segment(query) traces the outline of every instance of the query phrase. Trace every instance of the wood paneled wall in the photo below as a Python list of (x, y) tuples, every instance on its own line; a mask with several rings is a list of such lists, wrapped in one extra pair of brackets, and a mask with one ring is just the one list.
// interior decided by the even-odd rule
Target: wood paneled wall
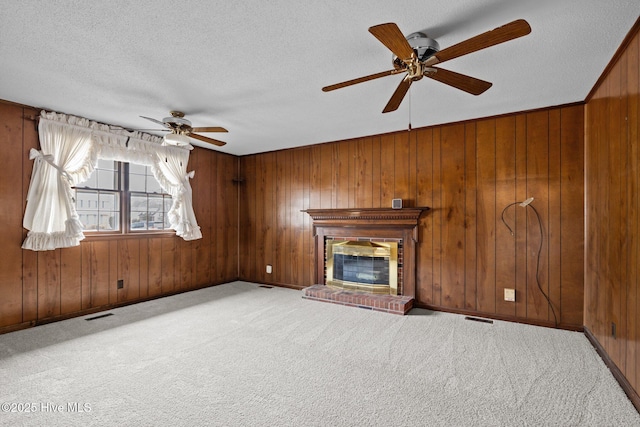
[(586, 160), (586, 235), (585, 310), (584, 323), (636, 392), (640, 391), (640, 318), (638, 314), (640, 289), (639, 276), (640, 254), (640, 152), (638, 148), (640, 128), (640, 26), (637, 22), (629, 37), (628, 41), (594, 90), (586, 106), (585, 156)]
[[(4, 158), (3, 166), (0, 170), (0, 222), (5, 227), (0, 239), (2, 254), (0, 261), (0, 331), (111, 307), (121, 304), (226, 282), (237, 279), (238, 256), (238, 185), (233, 182), (238, 172), (238, 159), (234, 156), (197, 148), (192, 151), (188, 170), (196, 170), (196, 175), (191, 181), (194, 197), (194, 210), (204, 238), (190, 243), (171, 235), (155, 236), (125, 236), (114, 238), (86, 238), (79, 247), (40, 252), (21, 250), (21, 244), (27, 232), (21, 226), (32, 166), (28, 156), (29, 149), (39, 144), (34, 118), (39, 111), (9, 103), (0, 102), (0, 145)], [(124, 288), (117, 289), (117, 280), (124, 280)]]
[[(504, 215), (516, 234), (512, 237), (501, 219), (501, 211), (510, 203), (534, 197), (533, 206), (540, 212), (543, 239), (539, 274), (540, 284), (550, 298), (562, 327), (581, 328), (583, 316), (584, 204), (583, 135), (584, 113), (582, 104), (467, 122), (241, 157), (241, 175), (244, 179), (241, 190), (240, 277), (247, 280), (301, 288), (312, 284), (314, 258), (311, 220), (301, 210), (309, 208), (351, 208), (390, 207), (392, 198), (402, 198), (407, 206), (427, 206), (433, 209), (421, 220), (417, 278), (417, 304), (424, 306), (543, 324), (553, 324), (553, 315), (536, 282), (537, 251), (540, 240), (538, 224), (532, 209), (513, 206)], [(516, 302), (504, 302), (503, 288), (516, 288)], [(267, 264), (274, 266), (271, 274), (266, 273)]]

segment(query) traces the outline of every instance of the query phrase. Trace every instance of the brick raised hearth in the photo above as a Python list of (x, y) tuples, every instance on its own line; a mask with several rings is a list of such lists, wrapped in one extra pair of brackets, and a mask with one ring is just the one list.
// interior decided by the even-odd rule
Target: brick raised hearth
[(376, 295), (374, 294), (340, 289), (336, 289), (323, 285), (318, 284), (303, 289), (303, 298), (312, 300), (332, 303), (390, 313), (404, 315), (413, 307), (414, 298), (409, 296)]
[[(357, 209), (309, 209), (305, 211), (312, 217), (315, 242), (315, 254), (316, 264), (315, 285), (303, 290), (303, 298), (398, 314), (406, 314), (412, 307), (415, 296), (416, 270), (416, 244), (419, 238), (418, 227), (420, 216), (430, 209), (426, 207), (396, 209), (377, 208)], [(399, 281), (402, 285), (402, 295), (377, 295), (365, 292), (333, 288), (325, 285), (325, 244), (327, 238), (341, 238), (350, 240), (397, 241), (402, 247), (402, 267), (398, 266)]]

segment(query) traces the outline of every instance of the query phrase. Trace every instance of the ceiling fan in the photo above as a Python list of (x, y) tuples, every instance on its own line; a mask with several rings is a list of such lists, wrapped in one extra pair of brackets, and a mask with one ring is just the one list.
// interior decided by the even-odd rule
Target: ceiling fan
[(170, 111), (170, 116), (164, 118), (160, 121), (149, 117), (141, 116), (140, 117), (160, 125), (170, 132), (164, 136), (164, 143), (168, 145), (174, 145), (193, 149), (188, 138), (193, 138), (203, 142), (212, 144), (218, 146), (224, 146), (226, 142), (221, 141), (200, 135), (194, 132), (228, 132), (225, 128), (219, 127), (192, 127), (192, 122), (184, 118), (185, 114), (179, 111)]
[(382, 112), (385, 113), (397, 110), (412, 83), (425, 77), (433, 79), (474, 95), (479, 95), (491, 87), (492, 83), (434, 66), (437, 64), (529, 34), (531, 29), (528, 23), (523, 19), (519, 19), (502, 26), (478, 35), (442, 50), (436, 41), (419, 32), (410, 34), (406, 39), (395, 23), (387, 23), (370, 27), (368, 31), (394, 53), (393, 65), (394, 69), (377, 73), (321, 88), (326, 92), (394, 74), (407, 73), (402, 80)]

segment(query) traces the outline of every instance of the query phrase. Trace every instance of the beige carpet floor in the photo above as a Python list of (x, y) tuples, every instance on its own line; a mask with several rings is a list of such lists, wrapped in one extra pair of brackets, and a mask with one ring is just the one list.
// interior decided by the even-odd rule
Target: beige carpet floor
[(599, 426), (640, 426), (640, 417), (604, 364), (582, 333), (496, 321), (492, 324), (469, 321), (458, 315), (414, 309), (405, 317), (301, 299), (300, 291), (280, 288), (267, 289), (251, 283), (237, 282), (111, 310), (112, 315), (88, 321), (94, 315), (58, 322), (0, 336), (0, 426), (54, 426), (120, 425), (134, 426)]

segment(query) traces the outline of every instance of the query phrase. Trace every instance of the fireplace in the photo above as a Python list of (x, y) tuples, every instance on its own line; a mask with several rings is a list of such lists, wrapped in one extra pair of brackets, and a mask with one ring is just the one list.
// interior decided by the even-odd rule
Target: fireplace
[(325, 239), (325, 283), (329, 286), (342, 289), (349, 289), (377, 294), (398, 295), (398, 242), (379, 242), (352, 240), (343, 240)]
[(382, 208), (352, 209), (309, 209), (305, 211), (312, 217), (316, 251), (315, 285), (305, 288), (303, 298), (400, 314), (404, 314), (411, 309), (415, 295), (416, 271), (416, 245), (418, 241), (418, 227), (420, 216), (430, 208), (417, 208), (388, 209)]

